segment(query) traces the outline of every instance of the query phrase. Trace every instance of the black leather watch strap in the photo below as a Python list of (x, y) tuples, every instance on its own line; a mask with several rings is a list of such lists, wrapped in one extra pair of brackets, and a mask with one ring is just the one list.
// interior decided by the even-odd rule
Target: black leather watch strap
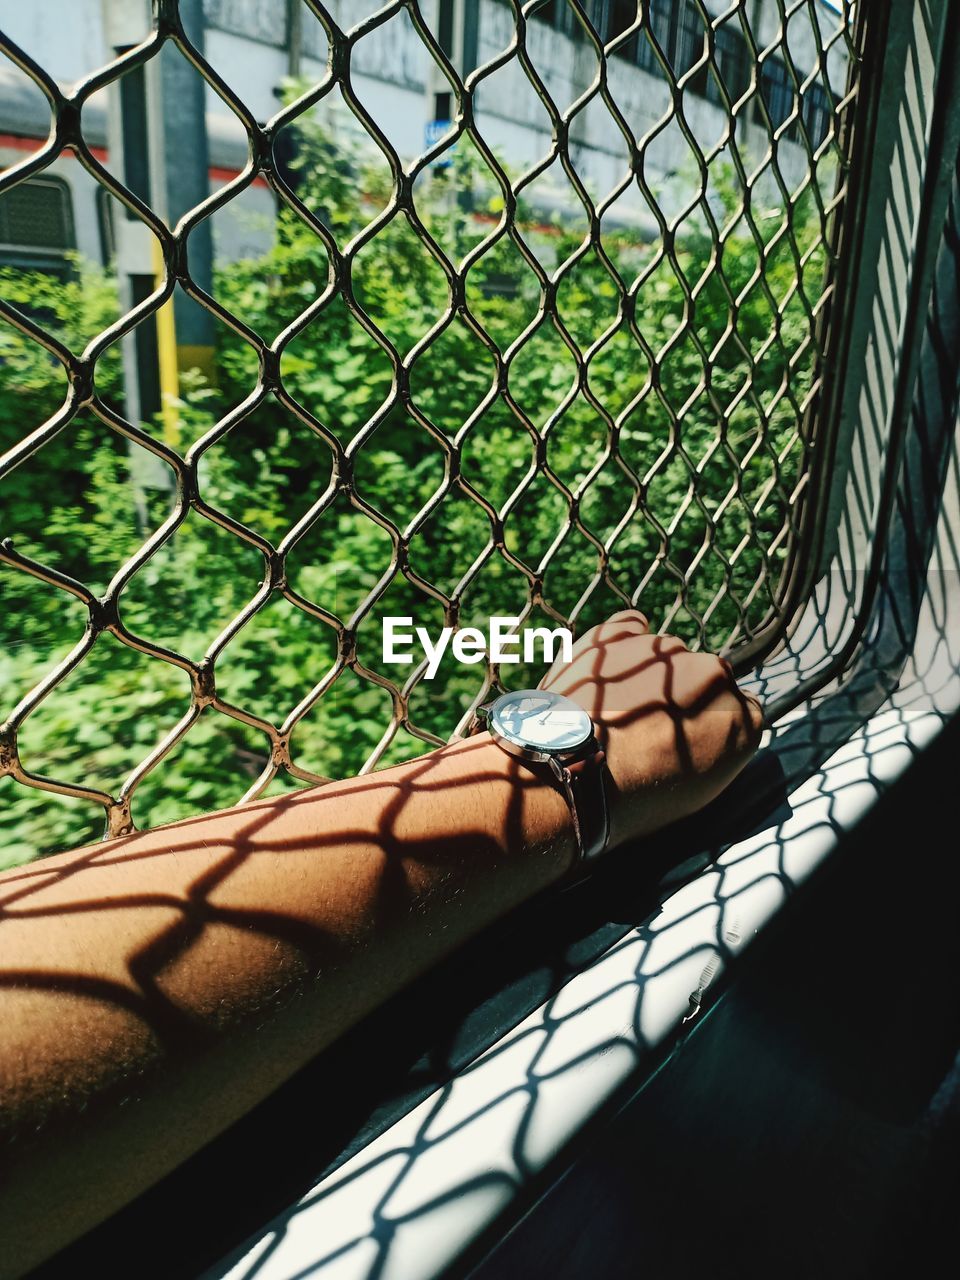
[(579, 852), (576, 869), (582, 869), (584, 863), (600, 855), (606, 848), (609, 837), (609, 812), (604, 782), (605, 768), (605, 755), (599, 745), (595, 751), (572, 763), (555, 762), (555, 771), (565, 790), (573, 817)]

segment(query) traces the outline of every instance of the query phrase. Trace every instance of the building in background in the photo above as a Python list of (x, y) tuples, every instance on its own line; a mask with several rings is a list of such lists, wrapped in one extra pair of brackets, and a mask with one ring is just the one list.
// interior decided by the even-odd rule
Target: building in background
[[(846, 82), (846, 46), (838, 40), (821, 59), (818, 50), (838, 21), (835, 6), (816, 0), (791, 12), (783, 41), (761, 63), (757, 84), (750, 86), (754, 61), (735, 9), (715, 30), (715, 71), (702, 70), (687, 82), (682, 95), (682, 117), (702, 152), (721, 147), (731, 128), (723, 96), (740, 105), (735, 114), (735, 143), (748, 166), (761, 171), (760, 188), (777, 195), (768, 163), (772, 145), (763, 107), (776, 131), (775, 157), (788, 190), (799, 186), (810, 164), (805, 142), (819, 148), (828, 131), (832, 106), (825, 82), (839, 98)], [(291, 76), (317, 81), (324, 73), (328, 45), (322, 26), (302, 0), (203, 0), (205, 55), (260, 121), (276, 113), (281, 86)], [(65, 270), (65, 254), (73, 250), (104, 263), (116, 253), (116, 217), (111, 198), (67, 152), (40, 175), (0, 196), (0, 262), (57, 272)], [(449, 93), (405, 10), (361, 39), (354, 48), (351, 77), (356, 94), (405, 160), (418, 155), (436, 135), (435, 121), (450, 109)], [(111, 57), (103, 0), (48, 0), (40, 6), (0, 0), (0, 29), (66, 86), (84, 78)], [(477, 125), (488, 143), (517, 172), (549, 152), (552, 128), (549, 115), (515, 59), (482, 83), (477, 96)], [(596, 76), (597, 58), (566, 0), (549, 0), (528, 23), (528, 55), (557, 104), (563, 109), (583, 94)], [(443, 40), (446, 21), (452, 58), (463, 70), (484, 63), (508, 46), (515, 35), (512, 8), (501, 0), (423, 0), (421, 11)], [(609, 90), (638, 139), (671, 112), (672, 90), (650, 40), (632, 34), (610, 61)], [(50, 116), (45, 97), (13, 63), (0, 58), (0, 167), (7, 167), (38, 147), (49, 131)], [(627, 170), (627, 151), (610, 113), (597, 97), (577, 115), (570, 132), (570, 153), (578, 172), (598, 198), (610, 191)], [(680, 208), (699, 181), (697, 157), (676, 117), (657, 132), (644, 153), (643, 177), (667, 215)], [(220, 262), (259, 253), (270, 243), (275, 198), (261, 179), (213, 218), (214, 254)], [(693, 0), (649, 0), (649, 26), (675, 76), (687, 73), (702, 56), (706, 28)], [(230, 180), (247, 160), (243, 126), (208, 85), (205, 89), (210, 191)], [(583, 215), (557, 161), (529, 193), (536, 208), (562, 217)], [(587, 0), (586, 7), (601, 36), (609, 42), (635, 22), (636, 0)], [(606, 225), (634, 226), (643, 237), (657, 233), (647, 202), (636, 182), (610, 208)], [(110, 166), (107, 94), (101, 92), (83, 110), (84, 133), (96, 156)], [(745, 11), (760, 51), (780, 40), (779, 5), (744, 0)], [(360, 126), (335, 94), (320, 108), (347, 148)], [(375, 11), (375, 0), (328, 0), (329, 11), (345, 27)], [(707, 10), (719, 17), (730, 9), (722, 0), (705, 0)], [(781, 54), (788, 49), (795, 76)]]

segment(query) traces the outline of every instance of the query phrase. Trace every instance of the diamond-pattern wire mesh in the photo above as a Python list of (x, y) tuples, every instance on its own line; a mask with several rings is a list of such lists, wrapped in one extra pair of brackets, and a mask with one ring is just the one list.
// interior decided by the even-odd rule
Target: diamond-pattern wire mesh
[[(303, 0), (327, 35), (329, 54), (326, 76), (263, 125), (186, 37), (175, 0), (159, 0), (150, 36), (65, 93), (36, 61), (5, 41), (2, 50), (42, 89), (55, 124), (45, 145), (0, 177), (0, 193), (38, 173), (69, 148), (91, 176), (149, 228), (161, 247), (165, 274), (153, 293), (93, 339), (80, 355), (68, 349), (38, 322), (2, 301), (0, 315), (63, 366), (70, 384), (63, 406), (1, 459), (0, 475), (27, 462), (85, 409), (138, 450), (152, 454), (176, 477), (176, 501), (170, 514), (118, 571), (103, 595), (3, 540), (0, 562), (77, 598), (90, 614), (83, 638), (18, 704), (0, 731), (0, 773), (32, 787), (103, 805), (109, 837), (135, 829), (132, 805), (138, 786), (189, 734), (202, 716), (219, 713), (267, 736), (270, 757), (242, 800), (263, 794), (279, 770), (307, 783), (323, 779), (296, 761), (295, 728), (346, 672), (388, 694), (393, 713), (363, 769), (376, 767), (400, 729), (428, 746), (444, 740), (411, 715), (411, 696), (424, 679), (425, 661), (395, 681), (359, 660), (358, 633), (376, 623), (378, 603), (396, 574), (442, 607), (446, 623), (456, 626), (472, 582), (495, 557), (526, 584), (522, 621), (544, 616), (577, 627), (599, 587), (624, 604), (641, 604), (652, 581), (667, 576), (676, 584), (674, 604), (655, 622), (665, 630), (681, 615), (692, 620), (695, 641), (709, 639), (711, 618), (719, 606), (734, 610), (729, 642), (751, 637), (776, 608), (778, 584), (799, 525), (826, 334), (829, 274), (810, 287), (809, 264), (830, 259), (851, 158), (845, 152), (859, 75), (852, 7), (845, 4), (830, 32), (820, 28), (825, 8), (814, 0), (777, 0), (778, 34), (762, 45), (746, 0), (714, 13), (692, 0), (705, 34), (698, 56), (678, 78), (642, 3), (633, 22), (605, 44), (584, 3), (569, 6), (598, 62), (594, 81), (568, 107), (557, 106), (531, 54), (529, 37), (543, 0), (511, 4), (513, 39), (495, 56), (461, 79), (416, 0), (397, 0), (346, 30), (318, 0)], [(170, 228), (98, 159), (84, 138), (80, 112), (90, 97), (156, 55), (169, 40), (242, 123), (250, 143), (244, 170)], [(25, 720), (76, 670), (104, 631), (147, 658), (186, 672), (192, 692), (189, 708), (113, 793), (26, 767), (17, 743)], [(240, 337), (258, 356), (256, 388), (184, 452), (122, 415), (96, 391), (97, 360), (170, 298), (177, 287)], [(257, 180), (263, 180), (313, 232), (330, 262), (325, 288), (269, 343), (191, 279), (188, 246), (191, 232)], [(121, 594), (192, 511), (261, 554), (266, 569), (259, 590), (197, 661), (134, 633), (122, 620)], [(258, 408), (279, 405), (325, 445), (332, 458), (331, 480), (282, 538), (271, 541), (206, 499), (198, 472), (203, 457)], [(393, 185), (385, 207), (345, 244), (297, 197), (272, 154), (278, 133), (337, 91), (388, 164)], [(216, 663), (238, 633), (277, 595), (336, 633), (336, 661), (284, 719), (275, 722), (220, 696)], [(408, 165), (358, 97), (351, 79), (351, 57), (363, 39), (404, 12), (453, 93), (456, 117), (444, 136)], [(392, 392), (348, 443), (293, 396), (280, 372), (283, 353), (337, 299), (393, 366)], [(449, 296), (441, 316), (409, 351), (400, 350), (364, 308), (352, 281), (356, 256), (393, 222), (402, 219), (446, 279)], [(388, 534), (393, 553), (379, 580), (349, 617), (305, 597), (288, 580), (286, 558), (336, 501), (341, 500)], [(475, 148), (503, 199), (499, 218), (460, 261), (452, 259), (419, 213), (414, 184), (463, 138)], [(444, 481), (404, 526), (365, 500), (355, 482), (357, 460), (389, 414), (400, 410), (444, 457)], [(411, 371), (456, 318), (488, 353), (495, 374), (481, 402), (453, 434), (437, 427), (411, 392)], [(550, 117), (554, 138), (543, 158), (514, 180), (486, 139), (474, 104), (485, 82), (507, 64), (519, 67)], [(466, 283), (469, 270), (502, 241), (511, 243), (540, 285), (536, 315), (509, 345), (499, 346), (471, 304)], [(461, 467), (463, 447), (487, 408), (499, 400), (530, 438), (534, 461), (505, 504), (495, 505)], [(588, 222), (577, 249), (548, 269), (530, 247), (517, 212), (524, 193), (558, 162)], [(443, 590), (415, 569), (409, 552), (453, 498), (473, 505), (490, 525), (486, 547), (451, 590)], [(558, 337), (576, 368), (559, 406), (538, 426), (512, 392), (510, 369), (527, 344), (545, 329)], [(654, 127), (637, 136), (611, 89), (613, 60), (632, 40), (646, 41), (669, 91), (669, 106)], [(618, 184), (597, 200), (579, 173), (572, 141), (578, 115), (595, 101), (603, 104), (630, 160)], [(590, 253), (602, 264), (616, 296), (616, 316), (585, 345), (571, 332), (557, 303), (559, 288)], [(605, 245), (601, 219), (626, 191), (639, 191), (657, 227), (653, 251), (634, 280), (624, 282)], [(587, 404), (605, 426), (606, 445), (574, 487), (552, 467), (547, 443), (566, 409), (578, 400)], [(545, 481), (561, 498), (566, 516), (546, 552), (531, 565), (505, 535), (505, 524), (532, 484)], [(649, 374), (629, 404), (614, 414), (590, 383), (591, 363), (618, 335), (627, 334)], [(696, 175), (680, 208), (666, 216), (647, 170), (646, 157), (667, 129), (679, 132), (694, 159)], [(682, 316), (666, 343), (656, 349), (637, 319), (638, 300), (657, 271), (669, 270), (682, 292)], [(550, 600), (548, 575), (565, 539), (574, 532), (594, 551), (597, 565), (572, 609), (560, 610)], [(666, 425), (656, 462), (639, 473), (620, 446), (625, 422), (643, 402), (655, 403)], [(633, 494), (625, 510), (602, 538), (584, 521), (583, 501), (604, 468), (615, 468)], [(610, 562), (622, 536), (638, 520), (656, 530), (660, 552), (637, 581), (623, 581)], [(713, 146), (705, 149), (689, 117), (688, 85), (711, 73), (728, 127)], [(716, 70), (718, 28), (733, 22), (751, 58), (749, 83), (735, 99)], [(677, 245), (677, 227), (695, 217), (712, 242), (708, 270), (688, 281)], [(672, 403), (661, 374), (674, 352), (693, 352), (703, 371), (684, 404)], [(721, 343), (709, 350), (693, 320), (706, 285), (721, 289), (727, 316)], [(724, 249), (736, 228), (756, 245), (756, 265), (746, 284), (735, 288), (724, 273)], [(694, 457), (684, 448), (684, 414), (696, 400), (706, 400), (717, 426), (706, 452)], [(686, 476), (684, 497), (667, 519), (650, 497), (659, 472), (679, 463)], [(729, 217), (710, 198), (710, 167), (722, 152), (732, 167), (738, 203)], [(672, 537), (688, 510), (698, 512), (706, 533), (687, 564), (672, 559)], [(790, 113), (777, 121), (762, 85), (774, 58), (792, 87)], [(786, 32), (798, 15), (808, 20), (817, 51), (812, 69), (797, 68)], [(731, 398), (713, 378), (719, 347), (733, 348), (748, 373)], [(740, 332), (744, 299), (762, 294), (773, 321), (760, 342)], [(712, 459), (723, 456), (735, 477), (719, 503), (705, 500), (701, 478)], [(746, 456), (730, 445), (730, 416), (747, 404), (759, 425)], [(821, 83), (831, 110), (823, 139), (811, 134), (803, 94)], [(780, 250), (790, 254), (795, 270), (792, 286), (778, 298), (767, 280), (766, 263)], [(783, 377), (765, 403), (752, 383), (759, 362), (780, 357)], [(732, 553), (718, 546), (717, 525), (737, 506), (747, 529)], [(761, 185), (778, 192), (782, 215), (772, 235), (755, 211)], [(720, 570), (720, 584), (706, 607), (696, 607), (692, 590), (708, 561)], [(807, 161), (800, 181), (789, 182), (778, 154), (787, 135)], [(799, 303), (806, 323), (802, 341), (788, 349), (781, 333), (784, 314)], [(775, 450), (767, 429), (777, 408), (788, 406), (796, 429)], [(759, 493), (746, 491), (745, 469), (759, 454), (769, 458), (770, 476)], [(741, 144), (747, 118), (764, 131), (768, 145), (758, 164)], [(803, 201), (812, 202), (817, 234), (803, 246), (794, 220)], [(826, 68), (833, 49), (843, 46), (849, 71), (845, 85), (833, 86)], [(458, 707), (461, 727), (501, 674), (488, 666), (469, 708)], [(737, 568), (748, 545), (761, 552), (748, 581)], [(773, 512), (773, 535), (760, 539), (757, 524)], [(812, 372), (801, 387), (795, 374), (802, 367)]]

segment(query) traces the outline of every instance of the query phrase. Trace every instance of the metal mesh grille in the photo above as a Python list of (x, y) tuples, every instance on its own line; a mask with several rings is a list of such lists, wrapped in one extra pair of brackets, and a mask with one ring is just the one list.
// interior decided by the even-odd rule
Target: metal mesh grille
[[(427, 5), (396, 0), (346, 30), (317, 0), (304, 0), (306, 18), (327, 37), (327, 74), (262, 124), (186, 36), (175, 0), (157, 0), (153, 33), (66, 94), (38, 63), (5, 40), (0, 48), (46, 95), (54, 121), (48, 141), (0, 178), (0, 195), (37, 174), (66, 150), (157, 239), (164, 269), (155, 289), (77, 352), (48, 330), (42, 315), (2, 301), (0, 315), (65, 371), (69, 386), (62, 407), (3, 457), (0, 475), (33, 466), (51, 440), (92, 418), (170, 476), (176, 495), (167, 514), (101, 592), (17, 547), (15, 529), (5, 528), (0, 563), (81, 602), (89, 614), (83, 636), (20, 700), (0, 731), (0, 777), (104, 807), (111, 837), (133, 830), (137, 788), (213, 716), (244, 726), (266, 745), (243, 800), (262, 794), (282, 772), (305, 782), (323, 778), (298, 757), (298, 727), (343, 688), (379, 691), (383, 734), (364, 769), (446, 739), (505, 673), (483, 666), (438, 710), (423, 704), (425, 663), (388, 670), (372, 659), (389, 601), (421, 599), (451, 627), (476, 618), (481, 600), (503, 598), (502, 613), (582, 627), (619, 604), (647, 608), (659, 625), (716, 648), (749, 640), (775, 614), (790, 549), (809, 510), (805, 495), (831, 312), (830, 268), (850, 165), (848, 142), (860, 71), (852, 5), (837, 12), (816, 0), (711, 5), (510, 3), (499, 7), (509, 37), (495, 54), (463, 76), (443, 50)], [(170, 226), (121, 182), (85, 139), (83, 108), (95, 94), (160, 53), (172, 43), (241, 122), (250, 144), (243, 171)], [(100, 365), (120, 338), (159, 310), (179, 289), (239, 339), (258, 366), (253, 390), (196, 439), (187, 440), (126, 418), (99, 389)], [(73, 679), (103, 634), (190, 681), (190, 704), (173, 726), (140, 748), (141, 758), (114, 790), (86, 785), (81, 766), (60, 769), (21, 751), (24, 726), (59, 686)], [(189, 237), (254, 183), (270, 185), (281, 207), (310, 228), (317, 241), (317, 279), (300, 312), (273, 339), (256, 332), (190, 276)], [(124, 623), (123, 592), (163, 571), (165, 549), (187, 517), (208, 521), (263, 560), (261, 586), (200, 657), (157, 643)], [(329, 213), (301, 199), (277, 140), (337, 93), (389, 170), (382, 205), (360, 230), (341, 235)], [(350, 72), (364, 43), (399, 19), (411, 24), (450, 94), (452, 122), (422, 156), (407, 164), (358, 93)], [(244, 426), (265, 413), (299, 425), (331, 469), (312, 464), (299, 518), (266, 537), (250, 516), (218, 506), (209, 458), (248, 449)], [(218, 686), (219, 666), (239, 634), (280, 597), (328, 638), (330, 662), (288, 714), (266, 715)], [(341, 307), (390, 373), (386, 397), (348, 434), (293, 392), (286, 357)], [(409, 350), (398, 346), (356, 285), (365, 250), (389, 234), (411, 236), (443, 282), (444, 300), (434, 321)], [(378, 576), (342, 608), (336, 590), (314, 599), (296, 586), (289, 566), (310, 534), (345, 513), (380, 530), (387, 550)], [(437, 456), (443, 475), (411, 513), (399, 480), (395, 511), (368, 501), (361, 478), (370, 448), (398, 420)], [(504, 72), (524, 78), (548, 117), (553, 141), (536, 162), (516, 175), (487, 138), (483, 107)], [(443, 417), (443, 387), (424, 393), (418, 375), (436, 344), (462, 337), (481, 352), (475, 406), (452, 423)], [(538, 58), (539, 32), (548, 21), (596, 68), (586, 90), (558, 103)], [(504, 252), (515, 256), (535, 291), (535, 306), (521, 331), (503, 336), (492, 308), (516, 283), (489, 270), (479, 303), (470, 271)], [(617, 185), (599, 194), (581, 176), (580, 123), (599, 110), (625, 162)], [(514, 393), (515, 369), (550, 343), (561, 352), (569, 380), (542, 415)], [(435, 582), (423, 567), (455, 514), (481, 524), (483, 542), (469, 564)], [(529, 443), (526, 463), (500, 494), (488, 481), (497, 452), (483, 432), (493, 410)], [(650, 71), (666, 104), (654, 126), (640, 130), (617, 93), (627, 63)], [(556, 506), (553, 534), (542, 547), (518, 546), (510, 520), (533, 497)], [(569, 321), (564, 292), (574, 285), (610, 296), (609, 318), (589, 334)], [(549, 170), (567, 193), (546, 251), (531, 230), (537, 192)], [(421, 210), (424, 184), (446, 182), (469, 233), (459, 241)], [(617, 255), (608, 217), (628, 196), (645, 226), (632, 258)], [(654, 333), (645, 322), (647, 300), (668, 285), (679, 303)], [(452, 156), (473, 155), (471, 201), (454, 194)], [(634, 378), (620, 402), (593, 373), (604, 362)], [(650, 158), (674, 149), (686, 157), (667, 182), (654, 177)], [(708, 145), (698, 116), (706, 102), (721, 110), (725, 127)], [(576, 413), (596, 426), (591, 448), (564, 435)], [(646, 559), (625, 554), (640, 529), (654, 544)], [(814, 53), (800, 63), (792, 50), (801, 24)], [(583, 462), (579, 468), (556, 462), (558, 439)], [(700, 321), (707, 298), (723, 323), (712, 331)], [(712, 429), (691, 436), (693, 415)]]

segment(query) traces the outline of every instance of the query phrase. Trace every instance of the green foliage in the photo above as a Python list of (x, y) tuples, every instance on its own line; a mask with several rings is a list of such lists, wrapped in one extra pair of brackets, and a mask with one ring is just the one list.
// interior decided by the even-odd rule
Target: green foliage
[[(591, 353), (586, 389), (572, 396), (577, 367), (563, 334), (539, 312), (539, 281), (517, 245), (502, 235), (468, 271), (465, 313), (441, 323), (451, 299), (444, 271), (401, 212), (369, 240), (362, 232), (389, 202), (389, 176), (381, 159), (336, 146), (319, 124), (300, 125), (301, 200), (343, 247), (361, 237), (347, 283), (368, 318), (409, 368), (409, 397), (398, 392), (389, 355), (336, 295), (284, 349), (284, 387), (322, 429), (318, 433), (271, 398), (205, 451), (199, 474), (203, 500), (276, 546), (328, 489), (332, 461), (323, 430), (347, 445), (365, 432), (356, 460), (357, 497), (410, 540), (410, 578), (390, 569), (395, 550), (390, 531), (339, 494), (287, 556), (290, 587), (346, 624), (375, 585), (385, 583), (382, 597), (359, 629), (358, 657), (367, 668), (397, 678), (380, 660), (380, 618), (403, 613), (434, 629), (442, 625), (442, 606), (416, 583), (416, 575), (461, 602), (465, 625), (522, 610), (544, 557), (543, 597), (548, 609), (590, 626), (647, 581), (638, 604), (657, 622), (673, 610), (672, 630), (719, 646), (739, 621), (738, 605), (783, 553), (772, 547), (801, 461), (797, 415), (811, 381), (810, 316), (824, 274), (813, 210), (801, 208), (787, 237), (781, 211), (754, 212), (760, 240), (741, 214), (733, 182), (718, 172), (711, 208), (725, 229), (719, 254), (702, 218), (678, 227), (670, 252), (623, 230), (604, 233), (605, 263), (592, 249), (559, 277), (556, 311), (571, 341)], [(174, 504), (168, 483), (135, 469), (127, 444), (86, 410), (3, 483), (2, 532), (18, 549), (101, 592)], [(32, 712), (19, 736), (23, 764), (35, 773), (116, 793), (123, 780), (189, 709), (184, 673), (102, 635), (76, 671)], [(121, 619), (134, 634), (197, 660), (258, 590), (265, 566), (257, 550), (194, 511), (123, 591)], [(217, 662), (217, 690), (226, 701), (276, 725), (327, 675), (336, 657), (335, 629), (277, 596), (234, 636)], [(138, 787), (134, 811), (143, 826), (234, 803), (267, 764), (266, 734), (210, 709)], [(279, 213), (273, 247), (261, 258), (220, 267), (216, 298), (270, 341), (324, 293), (332, 268), (324, 243), (296, 212)], [(86, 612), (71, 596), (1, 565), (0, 669), (6, 714), (82, 637)], [(385, 690), (347, 670), (300, 722), (291, 743), (298, 764), (322, 775), (352, 774), (368, 759), (390, 721), (391, 701)], [(414, 193), (417, 215), (443, 255), (458, 264), (492, 233), (499, 210), (499, 192), (481, 160), (461, 143), (451, 165), (422, 176)], [(67, 283), (33, 273), (0, 270), (2, 293), (78, 353), (119, 311), (112, 276), (79, 262)], [(0, 780), (0, 865), (95, 838), (103, 820), (99, 807), (22, 787)], [(57, 412), (67, 381), (49, 353), (11, 328), (0, 331), (0, 452)], [(241, 337), (223, 329), (212, 382), (184, 373), (179, 428), (184, 449), (249, 394), (256, 381), (257, 355)], [(449, 664), (411, 696), (411, 720), (421, 730), (447, 736), (479, 686), (479, 670)], [(526, 249), (551, 272), (577, 250), (580, 240), (560, 218), (544, 228), (528, 208), (517, 219)], [(433, 509), (454, 440), (459, 441), (462, 479), (503, 515), (505, 552), (492, 550), (487, 515), (457, 486)], [(118, 353), (111, 348), (98, 363), (98, 392), (113, 405), (123, 397)], [(581, 602), (600, 570), (597, 546), (616, 533), (609, 571), (622, 596), (603, 581)], [(509, 399), (487, 397), (497, 371), (493, 348), (507, 359)], [(384, 760), (423, 751), (425, 743), (401, 730)], [(542, 473), (518, 496), (535, 462), (538, 434), (555, 482)], [(622, 462), (608, 457), (584, 492), (579, 489), (604, 455), (615, 422)], [(565, 490), (577, 494), (584, 533), (569, 524)], [(766, 613), (773, 582), (749, 606), (754, 623)], [(511, 681), (537, 678), (515, 667), (504, 672)], [(409, 353), (435, 329), (434, 339), (413, 359)]]

